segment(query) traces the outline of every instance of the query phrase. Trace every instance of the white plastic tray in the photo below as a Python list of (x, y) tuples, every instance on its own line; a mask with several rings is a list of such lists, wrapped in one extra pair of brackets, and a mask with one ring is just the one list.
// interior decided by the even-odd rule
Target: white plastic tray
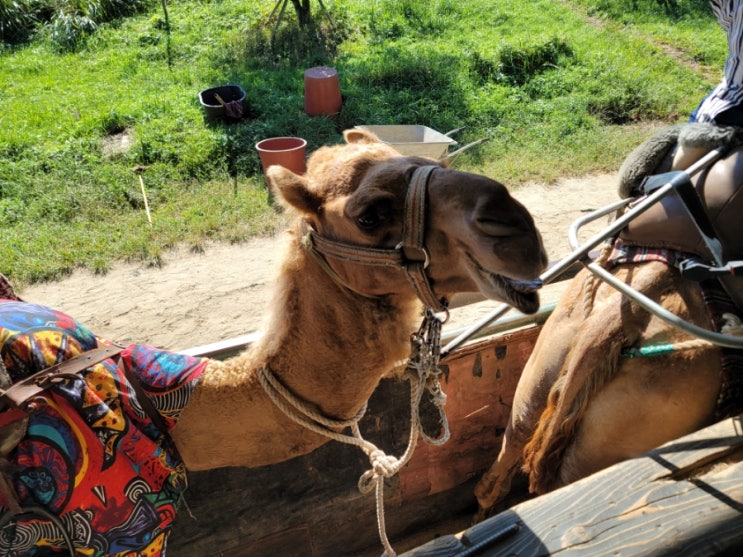
[(375, 134), (382, 142), (390, 145), (404, 155), (421, 156), (436, 159), (442, 159), (448, 155), (448, 147), (458, 143), (450, 137), (426, 126), (420, 125), (360, 125), (355, 128), (368, 130)]

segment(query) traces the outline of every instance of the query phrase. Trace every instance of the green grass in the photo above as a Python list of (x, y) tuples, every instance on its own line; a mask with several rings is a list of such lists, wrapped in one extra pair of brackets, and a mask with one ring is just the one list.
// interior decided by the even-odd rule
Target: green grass
[[(168, 4), (167, 20), (160, 2), (152, 1), (139, 13), (102, 23), (61, 48), (48, 28), (0, 51), (0, 188), (0, 270), (17, 285), (58, 278), (81, 266), (103, 273), (117, 260), (139, 260), (159, 265), (165, 250), (177, 244), (203, 250), (209, 241), (241, 242), (254, 235), (273, 233), (283, 222), (269, 203), (254, 143), (274, 135), (295, 135), (307, 138), (309, 149), (341, 141), (341, 130), (360, 124), (423, 124), (443, 132), (465, 126), (455, 137), (462, 144), (484, 137), (490, 140), (456, 159), (456, 168), (483, 173), (514, 187), (524, 182), (616, 170), (628, 152), (658, 128), (684, 119), (719, 78), (726, 54), (725, 37), (704, 1), (676, 1), (670, 11), (654, 0), (607, 1), (417, 0), (326, 0), (334, 26), (313, 3), (315, 26), (300, 30), (290, 6), (271, 46), (273, 1), (187, 1)], [(303, 114), (303, 70), (318, 64), (337, 68), (344, 97), (343, 112), (334, 119)], [(206, 123), (197, 97), (200, 90), (226, 83), (239, 83), (248, 93), (249, 117), (235, 125)], [(139, 178), (132, 168), (146, 166), (142, 175), (154, 226), (147, 223)], [(130, 143), (112, 151), (112, 139), (124, 137)]]

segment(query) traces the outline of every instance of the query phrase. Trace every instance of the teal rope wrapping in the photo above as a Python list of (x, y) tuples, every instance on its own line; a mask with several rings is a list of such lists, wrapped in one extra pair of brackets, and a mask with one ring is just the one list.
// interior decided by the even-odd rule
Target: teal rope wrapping
[(642, 357), (652, 357), (665, 355), (674, 352), (674, 346), (670, 344), (638, 347), (630, 347), (622, 349), (621, 356), (629, 358)]

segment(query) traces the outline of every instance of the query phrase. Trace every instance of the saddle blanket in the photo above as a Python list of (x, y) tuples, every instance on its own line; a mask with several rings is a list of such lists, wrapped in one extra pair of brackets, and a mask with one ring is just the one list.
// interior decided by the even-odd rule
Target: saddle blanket
[[(143, 410), (123, 371), (110, 358), (46, 390), (41, 410), (29, 415), (27, 435), (8, 457), (12, 467), (10, 477), (25, 514), (15, 517), (0, 493), (0, 556), (39, 556), (67, 554), (65, 535), (73, 541), (77, 555), (93, 556), (164, 556), (167, 537), (186, 484), (185, 467), (162, 433)], [(14, 382), (86, 351), (108, 344), (70, 316), (53, 309), (16, 300), (1, 300), (0, 305), (0, 356)], [(139, 378), (143, 389), (171, 431), (208, 361), (132, 343), (120, 354), (121, 362)], [(32, 510), (41, 508), (59, 519), (51, 520)]]

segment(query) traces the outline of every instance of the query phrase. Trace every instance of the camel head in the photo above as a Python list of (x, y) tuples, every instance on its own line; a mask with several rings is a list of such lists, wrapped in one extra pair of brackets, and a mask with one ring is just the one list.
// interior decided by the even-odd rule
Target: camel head
[[(269, 167), (267, 177), (279, 202), (297, 211), (318, 242), (327, 241), (342, 246), (322, 255), (334, 274), (353, 291), (373, 298), (391, 295), (413, 296), (415, 290), (426, 304), (426, 299), (402, 269), (418, 265), (425, 275), (426, 287), (438, 301), (457, 293), (478, 291), (488, 298), (503, 301), (528, 314), (538, 310), (539, 298), (531, 282), (545, 267), (547, 260), (540, 235), (528, 210), (510, 195), (505, 186), (486, 177), (446, 168), (444, 164), (425, 158), (404, 156), (369, 132), (361, 130), (347, 130), (344, 134), (347, 143), (319, 148), (309, 157), (306, 175), (298, 175), (280, 166)], [(376, 266), (349, 255), (355, 248), (385, 250), (384, 263)], [(420, 224), (421, 245), (412, 247), (402, 240), (410, 237), (416, 219)], [(415, 193), (410, 193), (411, 184), (422, 181)], [(357, 258), (374, 260), (375, 254)]]

